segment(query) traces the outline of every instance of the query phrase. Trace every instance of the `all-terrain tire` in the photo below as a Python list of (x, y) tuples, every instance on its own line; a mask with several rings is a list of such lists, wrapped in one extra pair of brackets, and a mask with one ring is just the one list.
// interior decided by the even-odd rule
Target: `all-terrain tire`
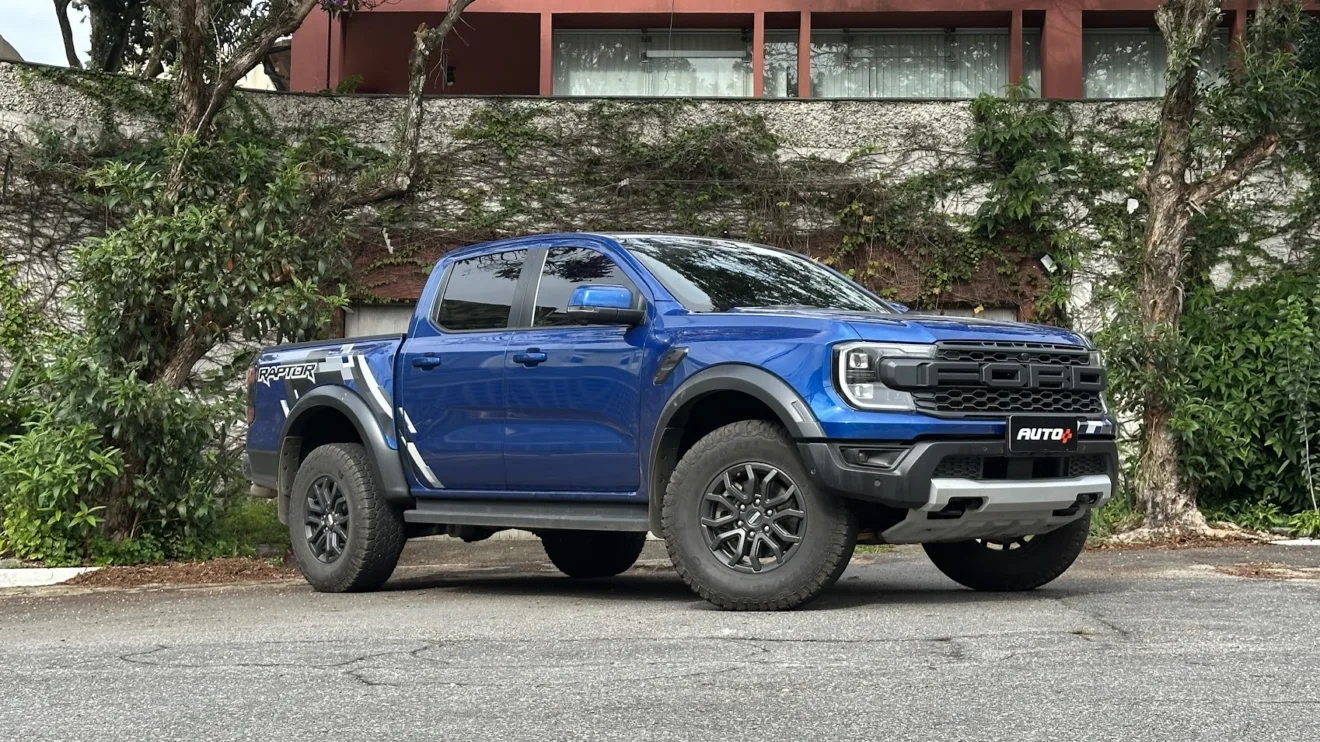
[(1089, 530), (1091, 515), (1089, 510), (1084, 516), (1048, 533), (1035, 536), (1013, 548), (994, 548), (992, 544), (978, 540), (947, 543), (931, 543), (923, 545), (928, 557), (942, 573), (962, 585), (979, 591), (1006, 592), (1031, 590), (1053, 581), (1070, 567), (1084, 548)]
[(562, 573), (574, 578), (598, 578), (615, 576), (629, 569), (640, 555), (646, 540), (646, 533), (594, 531), (554, 530), (540, 533), (544, 550), (551, 561)]
[[(360, 444), (334, 443), (318, 447), (305, 457), (296, 474), (290, 495), (289, 522), (292, 549), (303, 576), (314, 589), (321, 592), (350, 592), (374, 590), (384, 584), (394, 570), (405, 541), (405, 529), (401, 513), (386, 500), (375, 477), (374, 468), (364, 448)], [(347, 536), (340, 554), (329, 562), (318, 559), (308, 538), (309, 503), (308, 496), (314, 486), (327, 478), (342, 489), (347, 505), (348, 521), (344, 530)]]
[[(847, 503), (817, 489), (809, 477), (789, 436), (781, 426), (767, 421), (753, 420), (731, 423), (706, 435), (684, 454), (670, 478), (662, 505), (662, 531), (670, 558), (681, 578), (697, 595), (726, 610), (787, 610), (807, 604), (836, 582), (848, 564), (856, 543), (857, 521)], [(801, 507), (806, 515), (797, 525), (799, 540), (780, 564), (761, 572), (739, 571), (716, 553), (707, 540), (709, 532), (717, 538), (719, 534), (703, 525), (703, 505), (708, 491), (720, 487), (724, 472), (750, 464), (768, 465), (787, 477), (796, 489), (796, 507)], [(781, 492), (788, 489), (780, 482)]]

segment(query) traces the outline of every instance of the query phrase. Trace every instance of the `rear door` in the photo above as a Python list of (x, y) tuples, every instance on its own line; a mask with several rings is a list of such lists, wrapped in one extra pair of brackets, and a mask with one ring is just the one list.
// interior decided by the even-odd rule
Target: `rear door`
[(432, 490), (505, 490), (504, 430), (507, 401), (505, 350), (511, 335), (512, 312), (528, 250), (522, 249), (463, 258), (450, 265), (426, 323), (418, 322), (416, 332), (405, 342), (399, 367), (399, 413), (396, 425), (403, 440), (403, 453), (419, 483)]
[(563, 245), (536, 252), (528, 261), (528, 273), (535, 269), (540, 279), (532, 294), (531, 327), (514, 333), (507, 348), (505, 361), (509, 400), (505, 455), (508, 489), (527, 492), (612, 494), (625, 496), (637, 491), (640, 484), (638, 449), (639, 444), (640, 372), (642, 367), (646, 326), (583, 325), (568, 319), (565, 311), (574, 288), (584, 284), (618, 284), (637, 290), (637, 284), (612, 257), (594, 248)]

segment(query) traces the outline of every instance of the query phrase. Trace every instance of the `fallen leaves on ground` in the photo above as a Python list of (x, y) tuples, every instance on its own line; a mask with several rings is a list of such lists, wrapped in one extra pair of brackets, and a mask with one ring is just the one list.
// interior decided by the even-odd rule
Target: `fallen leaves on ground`
[(1310, 567), (1293, 567), (1272, 562), (1250, 562), (1216, 567), (1217, 571), (1229, 575), (1246, 578), (1273, 580), (1320, 580), (1320, 568)]
[(107, 567), (79, 575), (65, 584), (89, 587), (109, 587), (122, 588), (152, 585), (195, 585), (269, 581), (296, 578), (298, 574), (297, 570), (278, 561), (249, 558), (222, 558), (203, 562), (169, 563), (149, 565)]

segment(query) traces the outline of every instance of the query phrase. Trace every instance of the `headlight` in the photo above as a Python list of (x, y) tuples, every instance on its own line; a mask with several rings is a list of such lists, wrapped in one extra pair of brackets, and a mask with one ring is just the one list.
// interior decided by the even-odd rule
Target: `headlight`
[(935, 347), (931, 345), (862, 342), (845, 344), (837, 347), (834, 360), (836, 385), (849, 404), (860, 409), (873, 410), (914, 410), (913, 400), (910, 393), (889, 388), (880, 382), (879, 373), (882, 359), (890, 357), (934, 358)]

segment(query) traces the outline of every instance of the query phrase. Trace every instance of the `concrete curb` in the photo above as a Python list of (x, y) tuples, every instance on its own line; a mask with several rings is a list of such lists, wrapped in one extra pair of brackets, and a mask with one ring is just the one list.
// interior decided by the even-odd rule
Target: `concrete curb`
[(95, 567), (70, 567), (68, 568), (30, 568), (0, 569), (0, 588), (40, 587), (61, 584), (81, 574), (99, 569)]

